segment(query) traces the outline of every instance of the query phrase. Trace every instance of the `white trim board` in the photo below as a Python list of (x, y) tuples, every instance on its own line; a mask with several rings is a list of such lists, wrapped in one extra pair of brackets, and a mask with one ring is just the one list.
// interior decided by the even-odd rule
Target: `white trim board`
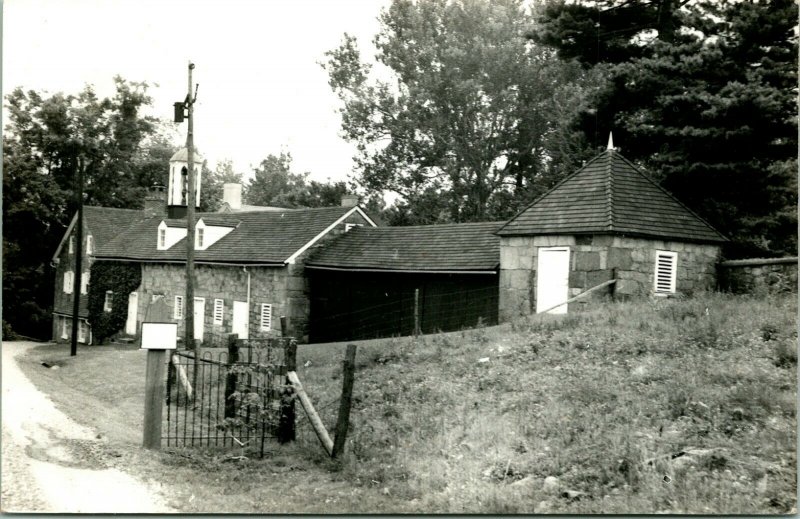
[(284, 261), (285, 264), (294, 264), (297, 258), (318, 241), (355, 212), (357, 212), (369, 223), (374, 227), (378, 226), (357, 206), (355, 206), (344, 214), (315, 237), (300, 248)]

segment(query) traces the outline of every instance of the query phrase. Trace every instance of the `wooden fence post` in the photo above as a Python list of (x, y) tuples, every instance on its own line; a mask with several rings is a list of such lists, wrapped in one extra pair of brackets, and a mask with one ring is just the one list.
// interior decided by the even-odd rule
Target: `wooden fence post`
[(420, 335), (421, 331), (420, 323), (419, 302), (419, 288), (416, 288), (414, 295), (414, 335), (416, 336)]
[(158, 450), (161, 446), (162, 414), (162, 408), (164, 397), (166, 364), (165, 366), (166, 350), (149, 349), (147, 353), (145, 399), (143, 435), (143, 448)]
[(225, 389), (224, 394), (225, 398), (224, 405), (224, 418), (235, 418), (236, 414), (236, 401), (232, 396), (236, 390), (238, 379), (237, 373), (231, 373), (231, 369), (239, 360), (239, 355), (238, 334), (230, 334), (228, 337), (228, 364), (227, 362), (228, 371), (226, 378)]
[(285, 358), (284, 360), (286, 372), (285, 386), (281, 393), (281, 411), (277, 434), (278, 441), (281, 443), (287, 443), (295, 440), (295, 406), (291, 382), (287, 373), (296, 371), (296, 363), (297, 343), (295, 339), (290, 339), (285, 347)]
[(344, 361), (343, 362), (343, 383), (335, 435), (334, 443), (331, 455), (334, 458), (338, 457), (344, 450), (345, 443), (349, 425), (349, 419), (352, 400), (352, 395), (354, 379), (356, 348), (356, 344), (348, 344)]

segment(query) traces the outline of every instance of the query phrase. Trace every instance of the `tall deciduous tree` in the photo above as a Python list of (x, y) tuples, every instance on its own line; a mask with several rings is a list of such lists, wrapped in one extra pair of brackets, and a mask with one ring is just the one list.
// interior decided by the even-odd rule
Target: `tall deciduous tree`
[(308, 179), (309, 172), (297, 173), (292, 172), (292, 156), (288, 153), (282, 151), (279, 155), (269, 154), (254, 171), (254, 177), (246, 187), (245, 196), (246, 202), (253, 205), (272, 206), (290, 208), (336, 206), (340, 204), (342, 195), (349, 193), (345, 182), (320, 182)]
[(169, 155), (174, 151), (165, 140), (157, 138), (157, 120), (142, 115), (141, 109), (150, 103), (146, 83), (128, 82), (117, 76), (115, 96), (100, 100), (89, 86), (77, 95), (54, 94), (49, 96), (17, 88), (5, 97), (9, 123), (5, 129), (3, 147), (3, 318), (20, 334), (43, 338), (49, 337), (53, 288), (53, 276), (49, 262), (75, 210), (75, 174), (79, 158), (83, 158), (86, 165), (84, 199), (86, 204), (119, 207), (141, 207), (144, 189), (158, 179), (158, 171), (167, 172)]
[(506, 217), (585, 158), (585, 146), (574, 132), (560, 122), (581, 107), (595, 76), (574, 63), (559, 61), (551, 50), (525, 40), (533, 19), (520, 0), (395, 0), (380, 16), (381, 30), (375, 38), (379, 68), (392, 76), (388, 81), (376, 78), (371, 64), (363, 62), (355, 38), (346, 34), (341, 46), (325, 54), (329, 83), (344, 105), (341, 110), (343, 137), (357, 144), (358, 183), (370, 192), (393, 192), (403, 197), (398, 206), (410, 214), (404, 220), (415, 222), (466, 221)]
[(555, 47), (564, 58), (576, 58), (587, 67), (600, 67), (609, 72), (609, 80), (594, 100), (595, 110), (581, 114), (574, 122), (588, 140), (600, 145), (610, 129), (626, 155), (646, 166), (665, 187), (734, 241), (730, 255), (769, 254), (797, 254), (797, 217), (797, 33), (798, 5), (791, 0), (699, 1), (655, 0), (651, 3), (608, 0), (582, 3), (548, 2), (542, 11), (539, 25), (530, 36), (536, 41)]

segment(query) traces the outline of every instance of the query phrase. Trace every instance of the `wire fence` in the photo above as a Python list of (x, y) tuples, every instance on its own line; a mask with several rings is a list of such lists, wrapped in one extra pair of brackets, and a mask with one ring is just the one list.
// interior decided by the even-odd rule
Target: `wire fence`
[(423, 287), (416, 292), (412, 289), (399, 293), (385, 293), (384, 301), (376, 303), (375, 293), (365, 297), (349, 295), (349, 300), (344, 302), (344, 298), (312, 301), (311, 318), (311, 342), (329, 342), (412, 335), (417, 332), (425, 334), (472, 328), (484, 325), (496, 324), (498, 319), (498, 286), (460, 289), (456, 288), (446, 290)]

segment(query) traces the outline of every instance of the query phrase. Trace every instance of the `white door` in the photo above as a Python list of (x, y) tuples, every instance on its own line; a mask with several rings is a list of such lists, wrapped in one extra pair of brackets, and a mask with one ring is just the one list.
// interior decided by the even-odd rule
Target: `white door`
[[(536, 312), (540, 313), (568, 299), (569, 257), (569, 247), (538, 248), (536, 295)], [(562, 305), (548, 312), (552, 314), (567, 314), (567, 305)]]
[(237, 334), (239, 339), (248, 339), (248, 306), (247, 302), (237, 301), (233, 301), (232, 313), (232, 329), (231, 333)]
[(202, 342), (203, 338), (204, 330), (205, 304), (205, 299), (196, 297), (194, 300), (194, 338)]
[(136, 335), (137, 331), (137, 323), (138, 301), (138, 296), (137, 292), (131, 292), (129, 296), (126, 325), (125, 330), (126, 334), (131, 335)]

